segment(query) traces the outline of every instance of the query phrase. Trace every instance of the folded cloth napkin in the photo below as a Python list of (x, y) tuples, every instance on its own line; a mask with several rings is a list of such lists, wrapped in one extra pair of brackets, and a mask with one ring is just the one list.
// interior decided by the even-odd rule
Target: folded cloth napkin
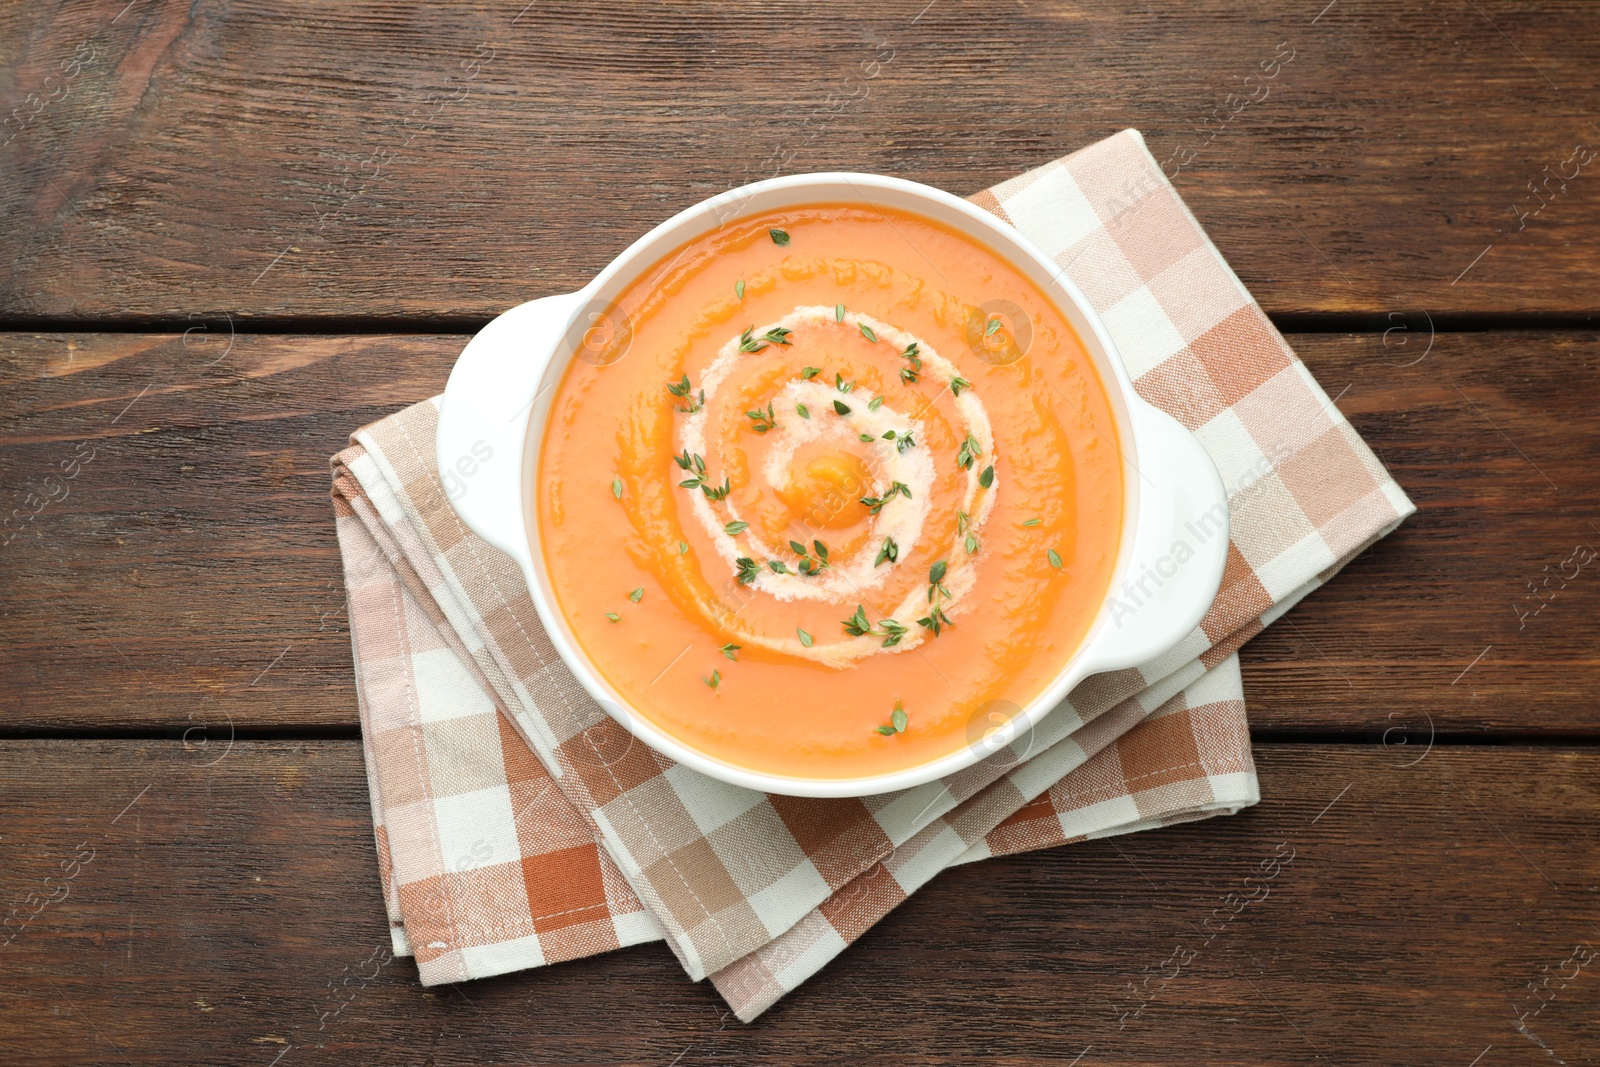
[(1142, 395), (1197, 433), (1230, 487), (1231, 541), (1221, 593), (1199, 628), (1158, 662), (1088, 679), (1037, 727), (961, 774), (908, 791), (863, 799), (817, 800), (758, 794), (703, 777), (654, 753), (605, 716), (561, 663), (539, 622), (516, 565), (464, 528), (451, 509), (433, 466), (437, 397), (363, 428), (333, 461), (335, 515), (346, 574), (361, 720), (384, 893), (397, 954), (414, 954), (425, 985), (477, 978), (663, 938), (693, 979), (709, 978), (745, 1022), (793, 989), (940, 870), (957, 863), (1235, 812), (1258, 801), (1236, 650), (1415, 509), (1264, 316), (1167, 181), (1136, 131), (1128, 130), (972, 197), (1055, 258), (1104, 318)]

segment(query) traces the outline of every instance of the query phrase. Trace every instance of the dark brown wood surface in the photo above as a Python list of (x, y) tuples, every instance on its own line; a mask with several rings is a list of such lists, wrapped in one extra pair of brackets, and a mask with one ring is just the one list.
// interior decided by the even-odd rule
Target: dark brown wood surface
[[(1600, 11), (1582, 0), (1140, 4), (1107, 0), (732, 4), (251, 0), (45, 0), (0, 8), (0, 490), (0, 689), (0, 1064), (967, 1064), (1579, 1064), (1600, 1062), (1600, 699), (1600, 574), (1550, 577), (1579, 544), (1600, 549), (1600, 162), (1575, 163), (1600, 146)], [(409, 961), (389, 959), (357, 733), (347, 621), (328, 498), (327, 459), (356, 427), (438, 391), (467, 335), (510, 303), (577, 287), (649, 226), (710, 194), (772, 173), (861, 168), (971, 193), (1124, 127), (1137, 127), (1235, 269), (1421, 511), (1243, 650), (1264, 801), (1244, 815), (948, 871), (755, 1025), (742, 1027), (658, 945), (479, 983), (424, 992)], [(1289, 848), (1296, 859), (1213, 939), (1202, 933), (1261, 860)], [(76, 469), (63, 500), (40, 496), (65, 461)], [(1270, 92), (1240, 109), (1247, 75)]]
[[(1600, 754), (1592, 749), (1435, 747), (1421, 759), (1377, 746), (1262, 745), (1258, 754), (1267, 804), (1236, 817), (949, 870), (752, 1027), (731, 1020), (712, 988), (688, 982), (664, 945), (647, 945), (548, 969), (423, 992), (410, 961), (390, 959), (359, 751), (354, 741), (240, 742), (230, 750), (171, 742), (39, 741), (0, 744), (0, 799), (9, 813), (4, 893), (59, 898), (12, 921), (0, 989), (0, 1058), (9, 1065), (218, 1063), (279, 1064), (859, 1064), (1082, 1063), (1438, 1065), (1528, 1065), (1600, 1062), (1600, 962), (1573, 950), (1600, 943), (1594, 899), (1600, 876)], [(1243, 881), (1272, 856), (1284, 860), (1263, 889)], [(93, 854), (64, 882), (61, 863)]]
[(847, 169), (892, 173), (968, 194), (1124, 127), (1140, 128), (1181, 189), (1239, 273), (1272, 312), (1574, 313), (1597, 310), (1590, 251), (1600, 237), (1594, 164), (1567, 163), (1579, 144), (1600, 145), (1595, 108), (1600, 52), (1587, 0), (1535, 4), (1399, 2), (1161, 4), (922, 0), (870, 5), (804, 0), (735, 4), (508, 2), (322, 4), (312, 0), (57, 0), (9, 6), (0, 19), (0, 95), (24, 112), (5, 132), (0, 215), (10, 246), (0, 264), (0, 313), (39, 319), (186, 317), (223, 311), (294, 320), (309, 316), (485, 318), (530, 296), (575, 289), (649, 226), (716, 191), (783, 171)]

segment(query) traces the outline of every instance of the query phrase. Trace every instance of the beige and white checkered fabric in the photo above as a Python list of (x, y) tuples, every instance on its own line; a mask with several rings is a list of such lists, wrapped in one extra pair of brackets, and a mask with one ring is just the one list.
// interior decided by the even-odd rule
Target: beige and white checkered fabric
[(939, 870), (955, 863), (1236, 811), (1258, 800), (1235, 649), (1411, 513), (1411, 504), (1302, 366), (1208, 240), (1131, 130), (973, 197), (1040, 245), (1073, 277), (1108, 322), (1142, 394), (1192, 428), (1211, 453), (1231, 491), (1232, 539), (1222, 592), (1206, 619), (1175, 651), (1144, 667), (1091, 678), (1030, 734), (961, 775), (909, 791), (861, 800), (809, 800), (750, 793), (698, 775), (648, 750), (601, 712), (560, 662), (541, 627), (516, 566), (466, 530), (449, 506), (433, 468), (434, 401), (415, 405), (362, 430), (334, 461), (334, 491), (384, 888), (397, 949), (415, 953), (424, 983), (457, 982), (664, 937), (692, 978), (710, 977), (741, 1019), (749, 1020), (794, 988)]

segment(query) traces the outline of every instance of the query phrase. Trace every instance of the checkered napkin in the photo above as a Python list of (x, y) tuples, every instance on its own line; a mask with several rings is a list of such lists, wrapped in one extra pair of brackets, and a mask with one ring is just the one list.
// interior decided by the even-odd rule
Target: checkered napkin
[(1055, 257), (1107, 322), (1141, 394), (1194, 431), (1213, 457), (1231, 494), (1231, 544), (1219, 599), (1197, 629), (1158, 662), (1088, 679), (1036, 728), (963, 773), (912, 790), (864, 799), (801, 799), (756, 793), (711, 780), (653, 753), (602, 713), (559, 660), (537, 617), (517, 566), (463, 527), (448, 504), (433, 465), (437, 400), (422, 402), (361, 430), (333, 461), (335, 514), (346, 574), (361, 719), (384, 892), (397, 954), (415, 954), (423, 983), (458, 982), (663, 938), (693, 979), (710, 978), (741, 1020), (751, 1020), (817, 970), (938, 871), (957, 863), (1235, 812), (1259, 799), (1235, 650), (1412, 512), (1412, 505), (1264, 317), (1131, 129), (972, 197)]

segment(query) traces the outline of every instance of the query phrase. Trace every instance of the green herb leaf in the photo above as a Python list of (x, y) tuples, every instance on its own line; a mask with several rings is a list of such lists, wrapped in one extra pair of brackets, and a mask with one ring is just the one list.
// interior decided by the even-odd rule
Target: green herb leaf
[(1047, 550), (1047, 557), (1050, 564), (1053, 568), (1059, 569), (1063, 566), (1059, 554), (1053, 549)]
[(858, 603), (855, 613), (848, 619), (841, 622), (846, 633), (851, 636), (863, 636), (871, 632), (872, 627), (865, 614), (864, 606)]
[(783, 230), (774, 228), (769, 230), (769, 234), (772, 240), (776, 245), (783, 246), (789, 245), (791, 239), (789, 234)]
[(779, 574), (785, 574), (789, 573), (787, 566), (783, 561), (774, 559), (768, 561), (767, 566), (773, 572)]
[(753, 326), (749, 326), (740, 334), (739, 351), (749, 353), (755, 353), (764, 350), (767, 345), (753, 338)]
[(725, 535), (734, 536), (748, 529), (749, 523), (742, 521), (733, 521), (726, 524), (724, 528)]
[(957, 460), (959, 467), (970, 470), (978, 456), (982, 454), (981, 447), (978, 441), (969, 433), (966, 437), (958, 453)]
[(712, 501), (720, 501), (726, 498), (731, 488), (728, 478), (724, 477), (722, 486), (713, 488), (709, 483), (703, 481), (700, 486), (704, 494)]
[(825, 543), (818, 540), (813, 540), (813, 547), (818, 558), (825, 564), (829, 561), (829, 551)]
[(869, 434), (862, 433), (858, 435), (859, 440), (864, 443), (874, 443), (874, 438)]
[(726, 658), (733, 661), (737, 660), (736, 654), (743, 646), (731, 643), (726, 643), (718, 649)]
[(880, 647), (889, 648), (899, 644), (904, 635), (908, 632), (907, 627), (901, 625), (893, 619), (886, 618), (879, 621), (880, 632), (886, 637)]
[(953, 624), (940, 608), (936, 606), (930, 609), (929, 615), (917, 620), (918, 624), (933, 631), (935, 636), (940, 636), (942, 628)]
[(743, 300), (745, 293), (745, 283), (743, 279), (739, 279), (736, 283), (735, 287), (736, 297), (741, 300)]
[(852, 391), (855, 381), (845, 382), (842, 378), (842, 374), (836, 372), (836, 376), (835, 385), (837, 390), (843, 393), (848, 393)]
[(884, 402), (884, 397), (880, 395), (873, 398), (868, 404), (868, 411), (876, 411), (881, 407)]
[(859, 502), (867, 506), (871, 514), (877, 514), (882, 508), (886, 504), (897, 495), (903, 495), (908, 499), (912, 499), (912, 491), (906, 484), (894, 480), (881, 497), (862, 497)]
[(611, 487), (614, 498), (620, 500), (623, 492), (623, 484), (620, 478), (614, 478)]
[(806, 405), (802, 404), (796, 404), (796, 411), (799, 416), (804, 419), (809, 419), (809, 411)]
[(797, 633), (800, 641), (804, 647), (812, 647), (813, 643), (812, 635), (802, 629), (797, 628)]
[(980, 474), (978, 481), (980, 486), (984, 488), (990, 488), (994, 481), (995, 473), (993, 465), (988, 465)]
[(807, 366), (801, 372), (801, 378), (804, 380), (809, 380), (813, 378), (821, 372), (821, 368)]
[(886, 537), (873, 566), (881, 565), (884, 561), (896, 562), (898, 555), (898, 547), (892, 537)]
[(792, 345), (792, 343), (788, 338), (793, 331), (790, 329), (782, 327), (773, 327), (763, 335), (763, 339), (775, 345)]
[(968, 534), (965, 539), (965, 545), (966, 551), (970, 554), (976, 553), (979, 547), (979, 543), (975, 536)]
[(676, 410), (690, 414), (697, 412), (704, 406), (704, 390), (700, 390), (697, 399), (692, 393), (692, 387), (688, 377), (685, 373), (677, 383), (668, 383), (667, 388), (670, 394), (676, 397), (689, 399), (690, 403), (687, 408), (674, 406)]
[(1021, 525), (1025, 527), (1036, 527), (1042, 523), (1042, 518), (1038, 517), (1034, 517), (1024, 521)]
[(686, 555), (689, 550), (689, 547), (686, 542), (680, 541), (678, 544), (679, 555)]
[(891, 717), (891, 721), (892, 727), (896, 733), (904, 733), (908, 724), (908, 717), (900, 701), (897, 701)]
[(935, 585), (941, 584), (947, 572), (947, 561), (936, 561), (930, 568), (929, 575), (929, 583)]
[(1002, 320), (998, 318), (994, 318), (989, 321), (985, 331), (985, 337), (991, 336), (999, 330), (1003, 325)]
[(864, 323), (858, 323), (859, 330), (862, 335), (871, 342), (876, 343), (878, 339), (872, 329)]
[(881, 725), (875, 728), (876, 732), (885, 736), (892, 736), (895, 732), (893, 725)]
[(615, 623), (620, 621), (621, 616), (615, 613), (608, 612), (604, 614), (611, 622)]
[(962, 389), (971, 387), (971, 383), (963, 377), (958, 376), (951, 379), (950, 386), (953, 396), (959, 397)]
[(898, 452), (903, 453), (916, 445), (911, 433), (906, 433), (898, 438), (896, 442)]
[(795, 553), (803, 558), (807, 555), (807, 550), (803, 544), (794, 540), (789, 540), (789, 545)]
[(721, 678), (719, 671), (714, 670), (709, 678), (705, 680), (707, 685), (714, 690), (718, 688)]
[(842, 322), (845, 314), (845, 305), (841, 303), (836, 304), (835, 311), (836, 322)]
[(643, 587), (639, 587), (632, 591), (628, 596), (628, 598), (631, 602), (638, 603), (642, 600), (644, 593)]
[(737, 573), (736, 578), (740, 584), (751, 584), (759, 575), (759, 567), (752, 558), (740, 557), (736, 559)]
[(956, 519), (957, 533), (962, 534), (966, 533), (970, 522), (970, 518), (966, 512), (957, 510)]
[(752, 430), (759, 434), (763, 434), (775, 428), (776, 424), (772, 405), (770, 402), (765, 410), (757, 409), (744, 412), (752, 421)]
[(851, 413), (851, 409), (842, 402), (838, 400), (833, 400), (833, 407), (839, 416), (844, 416)]

